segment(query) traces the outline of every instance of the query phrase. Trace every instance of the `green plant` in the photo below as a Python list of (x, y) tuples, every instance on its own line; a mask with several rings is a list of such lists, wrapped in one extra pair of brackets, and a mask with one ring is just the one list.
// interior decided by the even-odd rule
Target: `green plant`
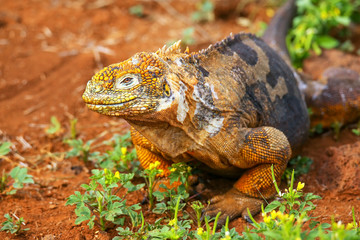
[(91, 144), (96, 140), (90, 140), (85, 143), (80, 139), (68, 139), (64, 141), (68, 145), (73, 148), (72, 149), (66, 153), (65, 157), (67, 158), (72, 157), (79, 157), (86, 163), (94, 157), (99, 155), (99, 153), (98, 152), (94, 152), (90, 153)]
[[(316, 199), (321, 199), (320, 197), (311, 193), (305, 194), (301, 191), (304, 187), (304, 183), (299, 182), (295, 190), (294, 187), (294, 170), (292, 174), (290, 186), (284, 193), (280, 191), (275, 180), (273, 167), (271, 167), (273, 181), (278, 195), (283, 201), (276, 200), (267, 205), (265, 209), (262, 207), (263, 222), (259, 223), (254, 220), (249, 210), (248, 211), (249, 216), (253, 222), (254, 229), (247, 232), (246, 236), (254, 236), (254, 233), (260, 233), (270, 239), (314, 239), (313, 237), (318, 233), (318, 229), (324, 229), (330, 226), (327, 224), (321, 224), (317, 230), (312, 229), (320, 222), (312, 221), (315, 218), (309, 216), (309, 212), (315, 209), (315, 206), (312, 201)], [(309, 231), (303, 231), (304, 224), (310, 221), (309, 225), (311, 230)]]
[[(138, 226), (141, 221), (141, 215), (135, 212), (140, 209), (139, 203), (127, 207), (125, 198), (126, 193), (135, 191), (143, 187), (144, 184), (133, 185), (130, 181), (134, 178), (134, 173), (125, 174), (121, 174), (118, 172), (113, 173), (106, 169), (102, 170), (94, 169), (90, 178), (91, 180), (89, 184), (82, 184), (81, 187), (85, 189), (85, 193), (81, 194), (80, 192), (76, 191), (74, 195), (69, 196), (65, 205), (76, 205), (75, 214), (78, 216), (74, 224), (79, 224), (84, 221), (88, 221), (88, 225), (90, 229), (93, 228), (94, 224), (98, 225), (102, 230), (106, 230), (108, 221), (119, 225), (123, 225), (125, 220), (125, 216), (128, 216), (134, 226)], [(116, 195), (123, 187), (127, 191), (120, 197)]]
[(143, 17), (144, 15), (144, 9), (143, 5), (139, 4), (134, 6), (133, 6), (129, 8), (129, 13), (132, 15), (139, 17)]
[(97, 160), (96, 164), (102, 168), (115, 169), (119, 171), (124, 172), (122, 171), (129, 172), (134, 172), (135, 174), (139, 174), (139, 162), (135, 161), (136, 157), (136, 152), (134, 148), (130, 151), (129, 150), (132, 146), (130, 139), (130, 132), (122, 136), (120, 135), (116, 135), (108, 141), (104, 142), (106, 145), (110, 145), (114, 148), (101, 155), (100, 153), (96, 158)]
[(195, 42), (196, 42), (194, 37), (195, 29), (194, 27), (190, 27), (185, 29), (184, 29), (182, 33), (182, 36), (181, 41), (184, 46), (189, 46), (195, 44)]
[[(11, 195), (16, 193), (18, 189), (24, 188), (24, 184), (30, 183), (34, 183), (33, 176), (28, 174), (27, 173), (27, 168), (24, 168), (16, 167), (11, 170), (9, 174), (7, 173), (3, 170), (1, 178), (0, 187), (0, 193), (2, 193), (6, 192), (7, 195)], [(8, 183), (12, 183), (8, 190), (7, 190), (8, 185)]]
[(156, 176), (163, 172), (163, 170), (158, 169), (158, 167), (160, 164), (159, 160), (154, 163), (151, 163), (149, 167), (143, 171), (143, 177), (145, 181), (147, 187), (147, 191), (149, 200), (149, 209), (152, 210), (154, 206), (154, 194), (153, 196), (154, 189), (159, 178)]
[(310, 132), (310, 136), (313, 136), (317, 134), (322, 134), (324, 131), (323, 127), (321, 123), (318, 124), (311, 128), (310, 129), (309, 134)]
[(198, 228), (200, 228), (202, 223), (202, 215), (204, 207), (204, 205), (199, 201), (193, 201), (191, 204), (191, 206), (195, 213), (197, 225)]
[(59, 121), (56, 117), (57, 116), (52, 116), (50, 120), (50, 124), (45, 130), (46, 134), (50, 136), (56, 136), (60, 135), (63, 131), (63, 130)]
[(339, 139), (341, 127), (344, 125), (340, 122), (337, 121), (331, 124), (331, 128), (333, 129), (334, 133), (334, 139), (337, 141)]
[(214, 12), (214, 4), (209, 0), (199, 0), (196, 5), (197, 11), (193, 12), (191, 16), (192, 21), (197, 22), (209, 22), (213, 21), (215, 17)]
[[(265, 207), (265, 214), (279, 207), (279, 211), (283, 213), (286, 211), (290, 214), (294, 214), (296, 218), (299, 217), (301, 213), (306, 213), (311, 210), (315, 209), (315, 207), (311, 200), (320, 199), (320, 197), (311, 193), (303, 194), (302, 190), (305, 184), (300, 182), (298, 184), (296, 189), (293, 188), (295, 171), (293, 170), (290, 183), (290, 187), (287, 189), (285, 189), (285, 193), (281, 193), (279, 189), (275, 180), (274, 181), (274, 185), (278, 194), (284, 200), (283, 202), (275, 200)], [(271, 166), (272, 174), (272, 178), (275, 179), (273, 169)], [(298, 200), (300, 199), (304, 200), (301, 202)]]
[(6, 221), (2, 223), (2, 226), (1, 231), (5, 231), (8, 233), (14, 234), (18, 234), (22, 231), (27, 231), (31, 228), (28, 228), (22, 229), (22, 225), (26, 226), (25, 225), (25, 221), (22, 217), (18, 218), (15, 214), (11, 214), (14, 216), (12, 218), (9, 213), (7, 213), (3, 216), (6, 218)]
[(159, 239), (178, 239), (186, 237), (191, 226), (190, 223), (192, 222), (189, 220), (180, 220), (178, 219), (178, 215), (180, 208), (180, 204), (181, 196), (178, 196), (175, 202), (176, 202), (174, 210), (174, 214), (173, 218), (169, 221), (167, 225), (164, 225), (159, 228), (153, 230), (148, 233), (151, 240), (155, 238)]
[(184, 163), (177, 163), (172, 165), (169, 169), (171, 174), (168, 177), (170, 181), (170, 186), (177, 182), (178, 186), (175, 188), (166, 186), (166, 185), (162, 183), (158, 186), (164, 190), (160, 191), (152, 192), (158, 202), (153, 210), (154, 213), (161, 214), (165, 213), (170, 214), (170, 217), (173, 217), (175, 213), (175, 210), (178, 198), (180, 198), (181, 201), (179, 205), (180, 210), (184, 208), (186, 204), (184, 201), (188, 200), (189, 195), (187, 191), (188, 179), (189, 173), (190, 175), (191, 168)]
[(353, 17), (358, 11), (357, 9), (360, 5), (360, 0), (297, 0), (297, 17), (294, 18), (293, 22), (293, 26), (289, 31), (286, 39), (290, 55), (294, 65), (297, 67), (302, 67), (302, 61), (310, 55), (310, 50), (313, 50), (317, 54), (321, 54), (321, 48), (333, 48), (339, 45), (339, 41), (328, 34), (335, 28), (339, 29), (342, 27), (348, 27)]
[(357, 124), (357, 128), (356, 129), (352, 129), (352, 131), (356, 136), (360, 136), (360, 120)]
[(290, 160), (283, 176), (283, 179), (286, 179), (288, 184), (289, 184), (291, 180), (292, 173), (294, 170), (294, 175), (295, 179), (299, 177), (300, 175), (307, 174), (310, 170), (310, 168), (313, 162), (313, 160), (308, 157), (302, 156), (301, 157), (300, 155), (296, 157), (291, 159)]
[[(206, 227), (205, 231), (202, 227), (198, 227), (196, 232), (194, 235), (195, 238), (201, 240), (219, 239), (220, 235), (220, 233), (216, 233), (217, 223), (218, 220), (221, 214), (220, 211), (215, 218), (213, 226), (211, 227), (209, 223), (209, 217), (207, 216), (205, 216), (205, 225)], [(226, 229), (228, 229), (228, 226), (229, 218), (227, 218), (225, 226)]]
[(12, 144), (12, 143), (7, 141), (2, 143), (1, 142), (0, 149), (0, 158), (8, 154), (11, 150), (10, 148)]

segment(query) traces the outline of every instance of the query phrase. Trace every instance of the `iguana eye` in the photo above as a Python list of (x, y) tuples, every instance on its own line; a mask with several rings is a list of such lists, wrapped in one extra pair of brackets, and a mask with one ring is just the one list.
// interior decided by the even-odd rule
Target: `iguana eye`
[(132, 88), (138, 84), (139, 84), (139, 79), (138, 75), (132, 74), (128, 74), (116, 79), (115, 88), (118, 89), (123, 90)]

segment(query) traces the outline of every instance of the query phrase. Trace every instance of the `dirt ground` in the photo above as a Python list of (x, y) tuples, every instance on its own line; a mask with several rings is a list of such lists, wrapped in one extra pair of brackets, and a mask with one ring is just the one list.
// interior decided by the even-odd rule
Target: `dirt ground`
[[(166, 1), (96, 0), (92, 1), (80, 0), (75, 1), (39, 0), (0, 0), (0, 141), (10, 141), (14, 144), (11, 152), (6, 159), (0, 159), (0, 173), (4, 169), (8, 171), (17, 165), (27, 166), (30, 174), (34, 176), (35, 184), (30, 184), (13, 196), (0, 196), (0, 223), (6, 219), (2, 217), (5, 213), (12, 212), (24, 218), (29, 231), (17, 237), (0, 232), (0, 239), (111, 239), (116, 232), (102, 233), (97, 229), (89, 230), (86, 224), (75, 225), (74, 207), (64, 205), (68, 196), (80, 189), (80, 184), (88, 182), (89, 170), (80, 160), (75, 158), (65, 159), (62, 153), (70, 149), (62, 143), (63, 137), (69, 134), (70, 119), (77, 118), (78, 137), (87, 140), (94, 138), (104, 132), (104, 135), (99, 141), (109, 138), (115, 133), (124, 133), (128, 128), (127, 123), (121, 119), (111, 118), (89, 111), (81, 99), (86, 83), (97, 70), (109, 64), (121, 61), (140, 51), (153, 51), (170, 41), (181, 39), (183, 30), (191, 26), (195, 27), (194, 37), (196, 44), (189, 47), (194, 52), (225, 37), (231, 32), (250, 31), (255, 32), (260, 30), (260, 21), (269, 21), (272, 12), (262, 2), (248, 4), (237, 13), (231, 11), (234, 7), (219, 6), (216, 13), (218, 17), (213, 22), (201, 24), (192, 23), (189, 16), (196, 9), (191, 0), (174, 1), (170, 4)], [(330, 222), (332, 216), (336, 221), (351, 222), (351, 207), (355, 207), (356, 215), (360, 220), (360, 137), (355, 136), (347, 127), (342, 131), (338, 141), (334, 141), (332, 131), (309, 139), (304, 148), (302, 154), (315, 160), (308, 175), (301, 176), (299, 180), (306, 183), (305, 191), (312, 192), (322, 197), (318, 204), (313, 216), (319, 216), (318, 221)], [(316, 78), (320, 77), (323, 70), (330, 66), (344, 66), (360, 72), (360, 57), (354, 54), (331, 50), (318, 57), (312, 57), (305, 62), (304, 71)], [(49, 125), (51, 116), (57, 116), (65, 130), (59, 137), (49, 137), (44, 131)], [(141, 18), (129, 14), (129, 8), (137, 4), (143, 4), (145, 17)], [(357, 50), (360, 46), (360, 28), (356, 26), (353, 30), (353, 40)], [(230, 227), (236, 227), (240, 232), (247, 223), (240, 218), (231, 222)], [(251, 25), (246, 27), (240, 24), (238, 16), (250, 18)], [(141, 201), (141, 194), (134, 197), (132, 201)]]

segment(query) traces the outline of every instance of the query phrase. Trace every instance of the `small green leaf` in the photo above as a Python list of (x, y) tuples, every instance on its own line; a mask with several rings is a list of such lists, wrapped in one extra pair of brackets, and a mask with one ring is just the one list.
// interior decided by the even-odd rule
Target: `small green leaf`
[(83, 205), (79, 207), (80, 208), (75, 209), (75, 214), (79, 217), (75, 220), (75, 224), (77, 225), (84, 221), (90, 220), (91, 218), (91, 212), (89, 208)]
[(265, 213), (271, 212), (273, 210), (281, 206), (281, 202), (275, 200), (275, 201), (272, 202), (265, 207)]
[(320, 45), (318, 46), (328, 49), (334, 48), (339, 45), (339, 41), (332, 37), (327, 35), (317, 36), (316, 42)]
[(167, 208), (166, 204), (161, 202), (162, 203), (157, 203), (155, 207), (152, 211), (157, 214), (161, 214), (165, 212), (167, 209)]
[(0, 146), (0, 156), (4, 156), (8, 154), (9, 153), (11, 149), (10, 148), (12, 144), (11, 142), (3, 142)]

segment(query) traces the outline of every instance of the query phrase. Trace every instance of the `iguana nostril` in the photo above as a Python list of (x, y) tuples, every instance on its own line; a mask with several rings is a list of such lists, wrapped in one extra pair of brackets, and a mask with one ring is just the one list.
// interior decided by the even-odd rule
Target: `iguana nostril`
[(94, 88), (94, 93), (98, 93), (102, 91), (103, 89), (103, 87), (99, 85)]

